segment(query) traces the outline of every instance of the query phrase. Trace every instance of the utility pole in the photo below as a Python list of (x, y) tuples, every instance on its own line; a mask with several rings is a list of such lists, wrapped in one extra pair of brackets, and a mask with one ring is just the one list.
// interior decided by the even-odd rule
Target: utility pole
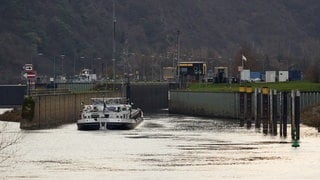
[(113, 0), (113, 51), (112, 55), (113, 67), (113, 90), (115, 90), (116, 73), (116, 61), (115, 63), (116, 59), (115, 57), (116, 51), (116, 46), (115, 42), (116, 38), (116, 21), (115, 6), (115, 0)]

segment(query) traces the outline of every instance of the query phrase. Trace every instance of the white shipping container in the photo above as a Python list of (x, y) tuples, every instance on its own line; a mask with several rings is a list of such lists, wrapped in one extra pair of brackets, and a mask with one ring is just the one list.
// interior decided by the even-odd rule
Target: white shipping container
[(248, 69), (244, 69), (242, 70), (240, 76), (241, 74), (241, 81), (250, 81), (250, 70)]
[(276, 82), (276, 71), (266, 71), (266, 82)]
[(279, 71), (278, 78), (279, 76), (279, 82), (284, 82), (289, 81), (289, 75), (288, 71)]

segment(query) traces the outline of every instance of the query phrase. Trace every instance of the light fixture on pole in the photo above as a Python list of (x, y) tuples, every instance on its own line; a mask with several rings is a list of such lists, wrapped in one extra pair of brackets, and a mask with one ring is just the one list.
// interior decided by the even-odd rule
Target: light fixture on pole
[(56, 82), (55, 84), (56, 78), (55, 79), (56, 74), (56, 66), (55, 68), (56, 64), (55, 66), (56, 62), (55, 64), (56, 59), (55, 61), (55, 56), (53, 56), (53, 91), (55, 96), (55, 94)]
[(61, 75), (65, 74), (64, 73), (64, 58), (65, 56), (66, 55), (62, 54), (60, 55), (62, 60), (61, 63)]
[(115, 0), (113, 0), (113, 51), (112, 55), (113, 69), (113, 90), (115, 90), (116, 73), (116, 61), (115, 63), (116, 59), (115, 57), (116, 51), (116, 46), (115, 42), (116, 32), (116, 20), (115, 5)]
[(85, 57), (83, 56), (82, 56), (79, 58), (83, 60), (80, 61), (84, 61), (82, 63), (83, 67), (83, 70), (85, 68), (84, 63), (84, 62)]
[(178, 74), (179, 88), (181, 88), (181, 84), (180, 71), (180, 30), (177, 30), (177, 60)]

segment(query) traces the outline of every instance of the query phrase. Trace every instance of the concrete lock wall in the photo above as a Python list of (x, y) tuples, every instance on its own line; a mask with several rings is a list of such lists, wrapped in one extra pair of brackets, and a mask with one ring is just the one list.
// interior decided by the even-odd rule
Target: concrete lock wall
[(169, 113), (178, 113), (190, 115), (207, 116), (213, 117), (230, 118), (238, 118), (239, 100), (238, 93), (228, 93), (198, 92), (176, 91), (170, 91), (169, 104)]
[(160, 84), (155, 83), (153, 84), (147, 84), (149, 85), (141, 84), (131, 84), (131, 92), (132, 102), (135, 104), (133, 105), (140, 108), (145, 112), (151, 112), (159, 109), (168, 108), (168, 98), (169, 84), (165, 83), (158, 83)]
[(310, 106), (319, 105), (320, 103), (320, 92), (301, 92), (301, 108), (304, 108)]
[[(199, 92), (177, 91), (170, 91), (169, 102), (169, 112), (189, 115), (204, 116), (216, 117), (225, 118), (241, 118), (240, 109), (240, 101), (238, 92), (228, 93), (206, 92)], [(300, 109), (311, 106), (318, 105), (320, 104), (320, 92), (301, 92), (300, 105)], [(291, 101), (292, 101), (290, 92), (288, 92), (288, 109), (289, 115), (291, 112)], [(254, 97), (252, 97), (251, 108), (253, 115), (256, 107), (255, 102), (256, 101)], [(280, 105), (279, 94), (277, 94), (277, 102), (276, 100), (277, 108), (277, 112), (281, 112)], [(243, 109), (247, 110), (246, 107), (247, 103), (245, 100)]]
[(91, 104), (91, 98), (98, 97), (116, 97), (120, 96), (120, 92), (112, 92), (108, 93), (102, 92), (97, 93), (86, 93), (70, 94), (52, 95), (32, 96), (32, 98), (35, 102), (34, 117), (31, 121), (29, 120), (22, 120), (20, 123), (20, 129), (37, 129), (55, 127), (63, 124), (70, 123), (74, 123), (80, 116), (82, 108), (81, 102), (84, 102), (84, 104)]
[[(126, 93), (122, 91), (117, 91), (113, 92), (106, 93), (105, 92), (95, 93), (58, 94), (54, 95), (37, 95), (31, 96), (35, 102), (35, 109), (33, 121), (25, 120), (20, 121), (20, 129), (35, 129), (48, 128), (57, 126), (68, 123), (74, 123), (80, 116), (80, 112), (82, 107), (80, 102), (84, 102), (84, 104), (91, 104), (91, 98), (98, 97), (124, 97)], [(148, 84), (142, 83), (144, 84), (131, 84), (131, 95), (134, 106), (141, 108), (145, 112), (151, 112), (160, 109), (168, 107), (168, 91), (171, 84), (165, 83), (153, 83)]]

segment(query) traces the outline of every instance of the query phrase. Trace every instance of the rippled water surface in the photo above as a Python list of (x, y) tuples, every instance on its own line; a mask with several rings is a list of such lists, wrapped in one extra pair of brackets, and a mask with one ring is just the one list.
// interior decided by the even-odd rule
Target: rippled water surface
[(0, 164), (0, 177), (6, 179), (135, 179), (261, 179), (268, 179), (272, 178), (283, 179), (320, 179), (320, 140), (319, 135), (315, 129), (303, 126), (301, 130), (300, 148), (291, 148), (291, 138), (283, 139), (279, 137), (265, 136), (253, 129), (249, 130), (238, 126), (238, 122), (233, 120), (223, 120), (163, 114), (146, 115), (144, 122), (134, 130), (128, 131), (112, 131), (108, 130), (92, 131), (78, 131), (75, 124), (66, 125), (55, 129), (28, 131), (20, 130), (18, 123), (8, 123), (5, 134), (9, 135), (18, 134), (22, 136), (20, 142), (5, 151), (12, 154), (11, 158)]

